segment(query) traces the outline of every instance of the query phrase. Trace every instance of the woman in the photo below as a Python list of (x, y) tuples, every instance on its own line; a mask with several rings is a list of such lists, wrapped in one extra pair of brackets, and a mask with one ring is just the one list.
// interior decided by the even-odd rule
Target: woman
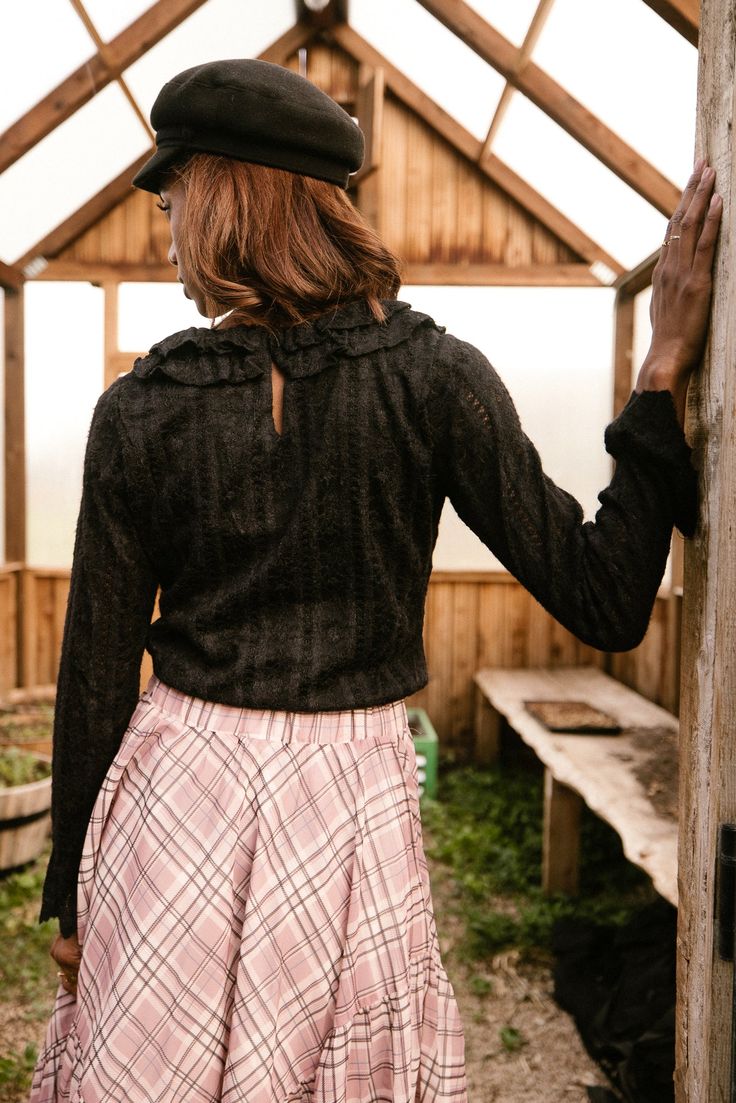
[[(90, 430), (55, 713), (53, 845), (40, 917), (61, 919), (52, 954), (61, 967), (57, 1000), (34, 1076), (31, 1100), (228, 1101), (271, 1103), (466, 1099), (462, 1025), (439, 951), (421, 834), (415, 759), (403, 699), (428, 681), (422, 645), (423, 607), (442, 502), (449, 496), (460, 515), (547, 609), (589, 644), (612, 650), (634, 647), (644, 633), (664, 567), (673, 523), (689, 535), (696, 522), (695, 477), (681, 428), (688, 377), (702, 354), (710, 296), (710, 274), (721, 209), (710, 170), (699, 161), (674, 215), (655, 275), (652, 346), (628, 406), (605, 433), (617, 469), (593, 524), (583, 524), (579, 504), (547, 479), (502, 384), (484, 356), (397, 300), (397, 262), (355, 212), (342, 191), (362, 159), (362, 136), (345, 112), (301, 77), (259, 61), (199, 65), (166, 84), (152, 110), (158, 150), (133, 182), (162, 196), (179, 280), (204, 317), (227, 316), (211, 329), (191, 329), (162, 341), (99, 399)], [(144, 645), (153, 654), (154, 677), (139, 696), (139, 667)], [(149, 624), (158, 586), (161, 616)]]

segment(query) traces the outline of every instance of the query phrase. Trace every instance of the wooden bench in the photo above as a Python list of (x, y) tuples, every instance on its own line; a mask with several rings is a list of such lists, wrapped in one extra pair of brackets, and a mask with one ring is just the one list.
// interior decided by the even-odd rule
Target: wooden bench
[(553, 733), (527, 711), (523, 702), (535, 700), (581, 700), (611, 715), (624, 729), (663, 728), (676, 732), (679, 724), (674, 716), (597, 669), (582, 667), (552, 670), (490, 669), (477, 672), (476, 753), (478, 761), (491, 764), (498, 756), (502, 718), (533, 749), (545, 767), (543, 855), (543, 887), (546, 892), (576, 893), (578, 884), (580, 810), (583, 801), (618, 832), (627, 858), (648, 873), (659, 893), (676, 906), (677, 902), (677, 822), (657, 810), (637, 777), (636, 766), (649, 756), (625, 733), (609, 736)]

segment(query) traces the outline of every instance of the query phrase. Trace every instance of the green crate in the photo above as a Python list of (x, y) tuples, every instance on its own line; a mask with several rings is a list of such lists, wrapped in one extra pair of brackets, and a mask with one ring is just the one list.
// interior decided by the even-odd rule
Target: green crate
[(418, 708), (408, 708), (407, 713), (409, 726), (413, 735), (417, 764), (420, 798), (426, 794), (429, 798), (436, 799), (437, 791), (438, 757), (438, 738), (435, 730), (425, 710)]

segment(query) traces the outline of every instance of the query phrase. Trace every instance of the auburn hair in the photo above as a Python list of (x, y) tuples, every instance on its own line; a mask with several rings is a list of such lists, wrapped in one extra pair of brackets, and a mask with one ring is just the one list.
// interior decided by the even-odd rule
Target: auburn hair
[(309, 321), (342, 304), (363, 298), (378, 321), (385, 319), (381, 299), (396, 299), (401, 282), (400, 263), (358, 212), (344, 191), (337, 185), (279, 169), (210, 154), (196, 154), (180, 167), (174, 168), (167, 182), (182, 181), (184, 208), (177, 236), (177, 254), (203, 295), (207, 316), (214, 318), (231, 311), (219, 325), (254, 324), (271, 328)]

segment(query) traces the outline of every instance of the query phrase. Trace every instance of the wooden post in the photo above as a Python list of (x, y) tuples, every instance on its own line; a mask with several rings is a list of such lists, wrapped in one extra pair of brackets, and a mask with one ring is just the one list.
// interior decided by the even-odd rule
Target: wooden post
[(107, 280), (103, 285), (104, 293), (104, 389), (108, 388), (117, 377), (118, 371), (117, 357), (118, 349), (118, 303), (119, 283)]
[(6, 290), (5, 297), (5, 560), (26, 563), (26, 475), (25, 452), (25, 390), (24, 367), (24, 293), (22, 288)]
[(736, 596), (736, 384), (736, 330), (732, 321), (736, 263), (732, 129), (734, 121), (734, 67), (736, 63), (736, 0), (702, 0), (697, 149), (716, 168), (716, 186), (725, 203), (717, 260), (709, 349), (703, 368), (690, 388), (687, 435), (692, 443), (700, 476), (701, 501), (699, 530), (685, 548), (681, 717), (681, 764), (678, 941), (678, 997), (675, 1087), (677, 1103), (712, 1103), (729, 1099), (732, 964), (719, 960), (714, 935), (717, 836), (719, 823), (736, 820), (736, 618), (734, 608)]
[(635, 298), (624, 289), (620, 289), (616, 297), (614, 311), (614, 343), (613, 358), (614, 376), (613, 415), (617, 416), (626, 404), (633, 388), (632, 373), (632, 362), (633, 354)]
[(545, 894), (563, 893), (574, 895), (578, 893), (579, 873), (580, 826), (582, 799), (576, 791), (556, 780), (551, 770), (546, 767), (544, 783), (543, 849), (542, 864), (542, 887)]
[(500, 750), (501, 726), (502, 718), (500, 713), (491, 706), (481, 688), (476, 685), (475, 730), (474, 760), (479, 765), (493, 765), (498, 761)]

